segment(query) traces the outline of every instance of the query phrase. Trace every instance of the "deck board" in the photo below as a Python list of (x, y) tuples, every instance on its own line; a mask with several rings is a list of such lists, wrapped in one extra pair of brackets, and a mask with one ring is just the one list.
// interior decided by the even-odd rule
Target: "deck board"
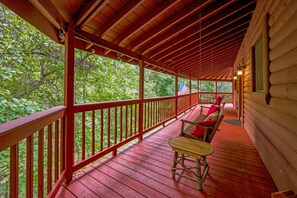
[[(198, 106), (182, 117), (154, 133), (148, 135), (140, 142), (136, 144), (132, 143), (120, 149), (116, 157), (109, 156), (108, 158), (98, 160), (98, 162), (76, 174), (73, 181), (69, 184), (62, 187), (58, 193), (58, 197), (155, 197), (269, 197), (272, 192), (278, 191), (252, 143), (245, 131), (242, 127), (229, 124), (222, 122), (220, 130), (212, 141), (215, 151), (208, 159), (210, 167), (209, 173), (206, 179), (201, 192), (196, 189), (196, 183), (190, 180), (184, 178), (180, 178), (176, 181), (172, 180), (170, 169), (172, 165), (172, 161), (173, 153), (167, 142), (170, 137), (177, 136), (179, 133), (181, 125), (180, 119), (191, 119), (200, 111)], [(225, 113), (225, 119), (236, 119), (236, 114), (230, 105), (226, 105)]]

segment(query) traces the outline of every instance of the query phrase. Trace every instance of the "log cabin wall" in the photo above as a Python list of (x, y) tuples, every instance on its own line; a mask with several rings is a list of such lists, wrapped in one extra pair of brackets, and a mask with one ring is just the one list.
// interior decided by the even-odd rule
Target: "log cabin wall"
[[(270, 174), (279, 190), (290, 189), (297, 192), (297, 0), (259, 0), (248, 30), (238, 54), (234, 66), (235, 71), (243, 58), (247, 66), (242, 77), (243, 87), (243, 109), (239, 110), (242, 114), (243, 125), (250, 137)], [(263, 42), (264, 92), (254, 92), (253, 85), (253, 54), (252, 47), (262, 33)], [(271, 96), (269, 105), (266, 103), (265, 98), (267, 91)], [(265, 41), (267, 38), (267, 48), (265, 48)], [(235, 97), (239, 97), (238, 93)], [(267, 28), (267, 33), (264, 32)]]

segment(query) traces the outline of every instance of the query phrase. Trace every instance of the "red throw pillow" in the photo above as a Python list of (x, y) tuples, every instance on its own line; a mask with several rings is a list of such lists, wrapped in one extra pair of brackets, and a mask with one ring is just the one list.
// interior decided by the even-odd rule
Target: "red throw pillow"
[[(195, 137), (199, 137), (203, 136), (204, 132), (205, 131), (203, 127), (197, 126), (196, 126), (192, 133), (192, 135), (197, 136)], [(198, 124), (203, 126), (212, 127), (216, 124), (217, 120), (208, 120), (206, 121), (199, 121)]]
[(219, 96), (216, 98), (215, 105), (220, 105), (222, 99), (221, 96)]
[(216, 111), (219, 111), (220, 110), (220, 106), (212, 105), (211, 105), (208, 111), (206, 116), (208, 116)]

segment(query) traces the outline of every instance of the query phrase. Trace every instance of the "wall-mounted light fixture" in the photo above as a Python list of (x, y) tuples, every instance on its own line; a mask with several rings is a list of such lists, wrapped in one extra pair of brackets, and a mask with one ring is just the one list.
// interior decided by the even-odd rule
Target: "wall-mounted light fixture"
[(243, 70), (240, 68), (238, 68), (237, 73), (238, 76), (241, 76), (243, 74)]
[(246, 64), (244, 63), (244, 59), (242, 59), (241, 63), (237, 68), (237, 75), (240, 76), (243, 74), (243, 70), (246, 69)]
[(237, 76), (235, 74), (233, 78), (235, 80), (237, 80)]

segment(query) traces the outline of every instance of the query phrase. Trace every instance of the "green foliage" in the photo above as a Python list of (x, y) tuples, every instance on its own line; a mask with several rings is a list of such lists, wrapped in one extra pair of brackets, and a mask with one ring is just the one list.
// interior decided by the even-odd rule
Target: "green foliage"
[(75, 53), (76, 57), (75, 74), (75, 103), (84, 103), (95, 102), (110, 101), (119, 100), (134, 99), (138, 98), (139, 78), (139, 68), (133, 65), (129, 64), (119, 61), (91, 54), (80, 50), (76, 50)]
[(155, 97), (170, 96), (175, 94), (175, 78), (174, 76), (158, 72), (151, 70), (145, 69), (144, 80), (144, 97), (147, 98)]
[[(0, 123), (2, 123), (32, 114), (39, 111), (63, 104), (64, 94), (64, 47), (54, 42), (9, 10), (0, 3), (0, 119)], [(75, 50), (75, 103), (83, 103), (109, 101), (132, 99), (137, 99), (139, 94), (139, 67), (107, 58), (98, 56), (78, 50)], [(160, 73), (145, 69), (145, 98), (175, 95), (175, 76)], [(9, 149), (0, 152), (0, 196), (8, 197), (9, 187)], [(137, 127), (134, 122), (139, 112), (135, 112), (135, 107), (123, 107), (123, 110), (134, 113), (132, 117), (122, 117), (128, 121), (123, 120), (123, 126), (124, 130), (122, 136), (111, 134), (111, 142), (115, 137), (119, 141), (127, 136), (131, 136), (133, 131), (138, 131)], [(26, 154), (25, 139), (19, 146), (20, 165), (19, 176), (19, 187), (20, 197), (25, 196), (25, 158)], [(82, 116), (76, 114), (75, 119), (75, 160), (81, 159), (82, 135)], [(92, 132), (91, 114), (87, 112), (85, 125), (86, 137), (86, 157), (91, 155), (90, 149)], [(34, 185), (34, 197), (37, 192), (38, 143), (37, 142), (38, 133), (34, 133), (34, 146), (33, 150), (34, 156), (34, 169), (33, 173)], [(107, 147), (107, 113), (104, 109), (103, 130), (103, 149)], [(100, 111), (96, 111), (96, 131), (99, 131), (100, 117), (99, 115)], [(98, 153), (100, 137), (98, 132), (96, 132), (95, 137), (96, 144), (95, 149)], [(189, 80), (180, 78), (181, 82), (189, 87)], [(111, 119), (112, 126), (111, 131), (119, 131), (113, 125), (115, 121)], [(44, 153), (44, 158), (47, 159), (47, 145), (45, 144)], [(115, 115), (115, 110), (119, 114), (119, 109), (111, 109), (111, 115)], [(117, 126), (119, 129), (120, 123), (119, 118)], [(47, 136), (45, 135), (45, 142), (47, 141)], [(47, 162), (44, 160), (44, 168)], [(164, 105), (167, 109), (169, 105)], [(134, 130), (128, 130), (133, 127)]]
[(0, 80), (1, 83), (0, 90), (1, 103), (0, 108), (0, 122), (3, 122), (18, 118), (45, 109), (62, 104), (63, 98), (64, 52), (62, 46), (53, 42), (47, 37), (39, 32), (33, 27), (0, 4), (0, 19), (2, 26), (0, 29)]
[[(201, 87), (199, 87), (201, 92), (214, 92), (215, 90), (215, 81), (199, 81), (199, 86)], [(224, 81), (217, 81), (217, 92), (232, 92), (232, 82)]]
[(197, 80), (192, 80), (191, 84), (192, 86), (191, 94), (192, 93), (198, 92), (198, 87)]
[(213, 81), (199, 81), (199, 86), (200, 92), (214, 92), (215, 90), (215, 82)]
[(230, 82), (218, 81), (217, 84), (217, 91), (220, 92), (232, 92), (232, 82)]
[(24, 99), (21, 99), (13, 98), (10, 100), (8, 100), (0, 96), (0, 123), (2, 123), (22, 117), (32, 114), (41, 110), (41, 104), (40, 106), (37, 102)]

